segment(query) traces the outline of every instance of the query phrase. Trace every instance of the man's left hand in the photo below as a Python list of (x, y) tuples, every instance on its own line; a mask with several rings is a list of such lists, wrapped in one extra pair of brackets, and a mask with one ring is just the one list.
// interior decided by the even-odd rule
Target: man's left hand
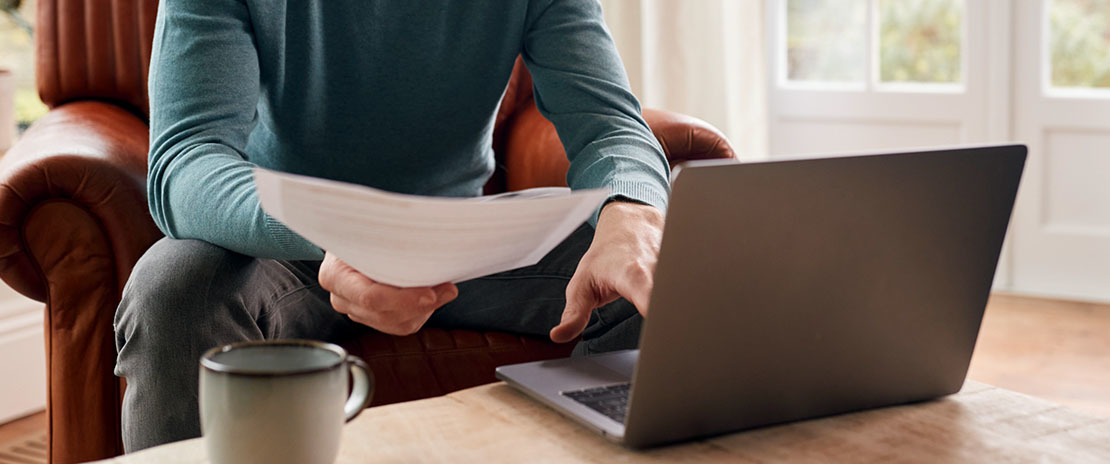
[(561, 343), (570, 341), (580, 335), (587, 325), (593, 310), (623, 297), (634, 305), (640, 314), (646, 316), (662, 234), (664, 218), (659, 210), (651, 206), (635, 203), (615, 201), (606, 205), (601, 211), (592, 243), (580, 262), (566, 289), (566, 306), (560, 323), (550, 331), (550, 337), (554, 342)]

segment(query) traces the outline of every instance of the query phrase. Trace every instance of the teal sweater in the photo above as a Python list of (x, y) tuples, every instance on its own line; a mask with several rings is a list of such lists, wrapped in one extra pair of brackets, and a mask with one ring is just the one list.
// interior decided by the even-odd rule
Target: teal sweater
[(497, 107), (519, 54), (532, 74), (537, 107), (554, 124), (572, 165), (566, 178), (573, 189), (609, 187), (614, 195), (666, 208), (668, 167), (660, 147), (644, 122), (596, 0), (162, 0), (159, 7), (149, 81), (151, 137), (147, 196), (154, 221), (169, 237), (199, 239), (251, 256), (287, 259), (322, 259), (322, 251), (261, 211), (252, 176), (253, 166), (373, 186), (388, 191), (437, 196), (477, 196), (494, 169), (491, 137)]

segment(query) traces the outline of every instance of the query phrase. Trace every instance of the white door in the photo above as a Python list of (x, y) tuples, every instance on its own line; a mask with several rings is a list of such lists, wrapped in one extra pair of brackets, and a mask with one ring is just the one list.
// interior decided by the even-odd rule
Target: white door
[(42, 410), (45, 406), (46, 394), (46, 370), (43, 331), (43, 305), (20, 295), (0, 281), (0, 374), (3, 378), (0, 382), (0, 424), (36, 411)]
[(1007, 2), (951, 0), (773, 0), (768, 4), (769, 59), (770, 152), (774, 155), (818, 154), (980, 142), (1005, 139), (1005, 121), (991, 122), (987, 110), (991, 98), (1005, 99), (1005, 90), (990, 86), (993, 62), (1007, 58), (986, 54), (992, 17), (1008, 13)]
[(1015, 138), (1028, 143), (1030, 153), (1013, 223), (1013, 286), (1017, 291), (1053, 296), (1110, 301), (1110, 2), (1083, 0), (1020, 0), (1015, 2), (1014, 109)]
[[(1003, 141), (1009, 139), (1009, 55), (987, 50), (1008, 49), (1010, 0), (769, 0), (767, 5), (769, 89), (769, 147), (772, 158), (787, 155), (814, 155)], [(995, 286), (1008, 285), (1007, 248), (1000, 264)]]

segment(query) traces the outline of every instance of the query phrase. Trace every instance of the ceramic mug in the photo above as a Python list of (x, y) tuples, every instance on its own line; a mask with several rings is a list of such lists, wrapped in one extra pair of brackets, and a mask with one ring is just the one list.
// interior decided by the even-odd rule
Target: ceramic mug
[[(336, 345), (308, 340), (268, 340), (238, 343), (215, 348), (205, 353), (200, 360), (199, 399), (201, 424), (210, 463), (332, 463), (336, 458), (343, 424), (358, 415), (370, 402), (373, 392), (373, 377), (364, 362)], [(349, 373), (354, 382), (348, 396)]]

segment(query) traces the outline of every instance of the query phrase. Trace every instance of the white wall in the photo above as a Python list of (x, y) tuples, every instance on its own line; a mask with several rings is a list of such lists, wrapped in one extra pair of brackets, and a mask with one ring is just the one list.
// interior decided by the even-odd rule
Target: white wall
[(703, 119), (723, 132), (741, 159), (764, 159), (767, 152), (766, 102), (764, 62), (763, 3), (759, 1), (711, 0), (686, 1), (670, 0), (601, 0), (606, 20), (626, 68), (632, 89), (645, 107), (668, 110)]
[(46, 380), (44, 340), (43, 335), (43, 304), (26, 298), (0, 283), (0, 380), (0, 424), (45, 408)]

